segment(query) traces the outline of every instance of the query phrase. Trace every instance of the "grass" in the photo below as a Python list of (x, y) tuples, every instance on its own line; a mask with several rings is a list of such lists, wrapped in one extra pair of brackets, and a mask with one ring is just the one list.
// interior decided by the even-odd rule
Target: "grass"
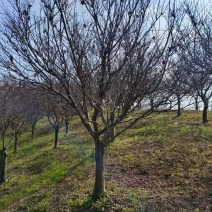
[(13, 145), (8, 150), (8, 180), (5, 184), (0, 186), (0, 211), (126, 211), (208, 211), (212, 211), (212, 165), (212, 112), (209, 112), (209, 124), (201, 125), (201, 114), (193, 111), (184, 111), (178, 119), (174, 113), (163, 113), (151, 119), (141, 120), (107, 147), (105, 156), (106, 178), (106, 193), (99, 201), (93, 202), (91, 196), (94, 183), (95, 165), (94, 145), (92, 140), (76, 117), (72, 121), (69, 134), (66, 135), (63, 126), (60, 131), (60, 144), (58, 149), (53, 149), (54, 132), (44, 118), (38, 123), (34, 140), (30, 142), (30, 132), (25, 133), (19, 138), (18, 154), (13, 154)]

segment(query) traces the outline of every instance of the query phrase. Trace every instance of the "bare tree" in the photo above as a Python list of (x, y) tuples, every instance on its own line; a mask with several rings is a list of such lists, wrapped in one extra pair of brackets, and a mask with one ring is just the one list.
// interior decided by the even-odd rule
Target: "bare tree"
[[(0, 92), (0, 125), (2, 145), (2, 150), (0, 150), (0, 183), (6, 182), (7, 160), (7, 154), (6, 150), (7, 150), (11, 143), (14, 137), (15, 145), (14, 152), (17, 152), (18, 138), (23, 132), (24, 128), (25, 130), (28, 125), (27, 118), (27, 108), (28, 103), (26, 97), (26, 90), (21, 88), (19, 83), (11, 77), (4, 77), (1, 79)], [(7, 129), (12, 127), (14, 133), (12, 137), (10, 131)], [(24, 90), (24, 95), (22, 94)]]
[[(13, 75), (49, 90), (62, 97), (74, 110), (93, 139), (95, 144), (96, 171), (95, 184), (92, 198), (99, 198), (105, 189), (104, 149), (107, 145), (141, 118), (147, 117), (160, 102), (155, 103), (150, 109), (138, 112), (124, 123), (122, 130), (114, 130), (115, 126), (123, 123), (128, 115), (132, 114), (138, 104), (144, 100), (146, 96), (156, 91), (160, 84), (166, 71), (169, 57), (172, 50), (172, 34), (174, 23), (178, 14), (169, 1), (149, 0), (142, 1), (138, 0), (106, 1), (81, 0), (81, 4), (77, 1), (41, 0), (41, 13), (34, 14), (32, 5), (19, 0), (10, 0), (12, 11), (6, 8), (2, 16), (1, 29), (2, 39), (0, 46), (3, 53), (0, 57), (0, 63), (2, 67)], [(76, 8), (83, 10), (85, 19), (79, 15), (80, 11)]]
[[(7, 146), (5, 143), (5, 139), (6, 133), (10, 125), (10, 124), (13, 120), (14, 119), (11, 112), (11, 105), (13, 105), (13, 99), (15, 95), (14, 88), (14, 83), (12, 79), (8, 79), (2, 79), (1, 85), (0, 88), (0, 125), (2, 144), (2, 148), (6, 150)], [(7, 143), (8, 145), (10, 144), (8, 143)]]
[(69, 104), (65, 103), (63, 103), (64, 105), (63, 104), (62, 109), (63, 119), (65, 123), (65, 131), (67, 135), (69, 132), (69, 127), (71, 119), (76, 115), (75, 110), (74, 112), (73, 108), (71, 108)]
[(212, 29), (210, 19), (211, 11), (207, 9), (203, 3), (204, 9), (200, 3), (193, 4), (195, 3), (188, 1), (185, 6), (185, 10), (190, 22), (183, 28), (179, 28), (179, 32), (185, 37), (182, 41), (181, 47), (182, 47), (179, 53), (181, 60), (183, 60), (185, 65), (188, 78), (187, 82), (195, 92), (201, 99), (204, 105), (203, 112), (203, 123), (208, 123), (207, 112), (209, 105), (209, 101), (212, 96), (212, 79), (211, 75), (212, 53)]
[(27, 94), (28, 94), (26, 89), (25, 87), (21, 87), (20, 84), (19, 85), (14, 87), (15, 91), (15, 95), (13, 98), (12, 106), (11, 104), (10, 110), (12, 117), (13, 117), (11, 122), (10, 123), (10, 127), (11, 127), (13, 131), (14, 141), (14, 153), (17, 153), (18, 143), (19, 138), (25, 131), (30, 124), (29, 114), (30, 110), (29, 109), (31, 105), (31, 103), (28, 98)]
[[(191, 91), (191, 86), (188, 85), (187, 80), (188, 77), (185, 70), (183, 62), (176, 58), (175, 59), (171, 61), (172, 65), (170, 69), (169, 68), (169, 73), (167, 74), (166, 79), (164, 82), (165, 89), (166, 89), (170, 92), (170, 96), (172, 96), (172, 100), (169, 101), (171, 101), (173, 105), (172, 107), (177, 106), (177, 116), (180, 116), (181, 114), (181, 103), (185, 97), (188, 97)], [(186, 105), (190, 104), (187, 101)]]
[(33, 140), (34, 139), (35, 129), (36, 126), (38, 121), (41, 119), (44, 114), (44, 112), (39, 101), (39, 95), (38, 97), (36, 89), (32, 89), (34, 90), (30, 90), (29, 93), (28, 97), (30, 101), (29, 114), (28, 112), (29, 117), (29, 121), (31, 126), (31, 140)]
[(40, 99), (40, 103), (44, 110), (48, 119), (49, 123), (50, 123), (54, 130), (55, 135), (54, 138), (54, 148), (57, 148), (59, 144), (59, 135), (60, 125), (63, 121), (63, 103), (64, 99), (61, 99), (60, 96), (43, 91), (40, 96), (39, 101)]
[(7, 142), (5, 138), (6, 137), (6, 133), (8, 129), (13, 118), (11, 114), (9, 109), (12, 102), (12, 99), (14, 95), (13, 88), (14, 87), (10, 84), (13, 84), (10, 79), (2, 79), (2, 81), (0, 87), (0, 129), (2, 144), (2, 148), (0, 151), (0, 184), (5, 182), (6, 181), (7, 173), (7, 153), (6, 151), (10, 143), (10, 140), (7, 139)]

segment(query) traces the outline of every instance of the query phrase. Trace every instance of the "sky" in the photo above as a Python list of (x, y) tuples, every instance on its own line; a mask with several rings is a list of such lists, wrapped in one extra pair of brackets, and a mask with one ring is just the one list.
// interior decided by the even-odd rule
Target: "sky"
[[(211, 14), (212, 12), (212, 0), (189, 0), (187, 1), (191, 3), (192, 6), (194, 2), (197, 2), (202, 11), (206, 8), (207, 9), (211, 8)], [(79, 15), (83, 15), (82, 16), (85, 14), (85, 10), (82, 8), (85, 8), (85, 6), (83, 6), (79, 3), (81, 2), (79, 0), (78, 3), (77, 2), (76, 7), (79, 12), (78, 16)], [(37, 12), (39, 12), (40, 2), (40, 0), (34, 0), (32, 11)], [(11, 0), (0, 0), (0, 6), (1, 4), (2, 5), (8, 6), (8, 10), (10, 7), (8, 2)], [(186, 1), (182, 0), (176, 0), (176, 4), (177, 4), (181, 3)], [(0, 7), (0, 15), (2, 12), (1, 6)], [(28, 0), (22, 0), (22, 2), (26, 2)], [(212, 109), (212, 101), (211, 104), (210, 108)], [(200, 104), (201, 109), (202, 108), (202, 104)], [(191, 108), (195, 106), (193, 106), (188, 107)], [(170, 0), (173, 1), (175, 0)], [(29, 2), (31, 2), (30, 0)]]

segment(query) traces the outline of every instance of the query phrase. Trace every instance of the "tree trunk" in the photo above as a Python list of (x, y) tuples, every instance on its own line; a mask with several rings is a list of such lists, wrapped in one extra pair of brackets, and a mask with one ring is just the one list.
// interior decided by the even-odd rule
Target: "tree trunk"
[(2, 135), (2, 147), (4, 150), (5, 146), (5, 132), (3, 132)]
[(55, 129), (55, 137), (54, 144), (54, 148), (57, 148), (59, 145), (59, 126), (56, 126)]
[(154, 98), (152, 97), (150, 97), (150, 106), (152, 110), (154, 107)]
[(3, 150), (0, 150), (0, 184), (2, 184), (6, 181), (6, 177), (7, 163), (7, 155), (5, 147)]
[(111, 131), (110, 134), (110, 138), (113, 139), (115, 135), (115, 127), (112, 127), (110, 131)]
[(100, 198), (105, 191), (105, 175), (104, 158), (104, 146), (103, 142), (97, 141), (95, 143), (95, 153), (96, 167), (96, 171), (95, 182), (94, 189), (92, 197), (96, 200)]
[(66, 135), (67, 134), (69, 133), (69, 123), (66, 119), (65, 124)]
[(207, 114), (208, 106), (208, 102), (204, 102), (203, 115), (203, 122), (205, 125), (208, 121)]
[[(110, 137), (108, 138), (113, 139), (115, 135), (115, 127), (113, 127), (115, 126), (111, 127), (110, 132)], [(111, 111), (110, 116), (110, 122), (113, 123), (114, 123), (115, 116), (113, 111), (112, 113)]]
[(33, 123), (32, 125), (31, 132), (31, 140), (35, 139), (34, 138), (35, 126), (36, 124)]
[(14, 153), (17, 153), (18, 141), (18, 134), (15, 132), (14, 134), (15, 140)]
[(180, 98), (177, 98), (177, 103), (178, 107), (177, 112), (177, 116), (180, 116), (181, 114), (181, 102)]
[(198, 97), (195, 97), (195, 110), (196, 110), (200, 109), (198, 107)]

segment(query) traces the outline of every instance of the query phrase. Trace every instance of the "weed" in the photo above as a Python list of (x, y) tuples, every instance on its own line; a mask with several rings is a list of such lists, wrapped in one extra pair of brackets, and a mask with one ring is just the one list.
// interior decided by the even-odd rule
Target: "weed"
[(141, 191), (142, 190), (135, 188), (137, 189), (129, 189), (128, 192), (127, 198), (129, 202), (133, 205), (136, 210), (136, 211), (143, 210), (145, 209), (147, 201), (149, 196), (149, 192), (147, 190)]

